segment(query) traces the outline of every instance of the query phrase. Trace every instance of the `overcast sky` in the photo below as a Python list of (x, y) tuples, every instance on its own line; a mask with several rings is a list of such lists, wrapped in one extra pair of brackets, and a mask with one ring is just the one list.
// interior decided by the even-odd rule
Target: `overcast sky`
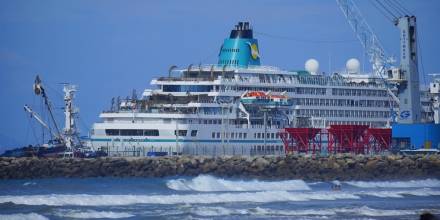
[[(79, 126), (83, 134), (87, 133), (93, 123), (97, 121), (100, 112), (109, 108), (111, 98), (117, 96), (126, 97), (135, 88), (139, 93), (150, 86), (150, 79), (165, 75), (171, 64), (186, 68), (189, 64), (216, 63), (218, 51), (224, 38), (228, 37), (231, 28), (239, 21), (250, 21), (259, 40), (262, 65), (276, 66), (290, 70), (303, 69), (306, 59), (315, 58), (320, 62), (320, 71), (339, 70), (344, 68), (346, 60), (353, 57), (358, 58), (366, 70), (370, 69), (361, 46), (334, 0), (298, 0), (292, 1), (270, 0), (232, 0), (212, 1), (200, 0), (178, 1), (159, 0), (155, 1), (74, 0), (66, 1), (0, 0), (0, 153), (5, 147), (36, 143), (35, 136), (41, 138), (41, 131), (22, 109), (26, 103), (39, 110), (40, 98), (33, 95), (32, 86), (35, 75), (40, 74), (57, 111), (57, 117), (62, 125), (62, 87), (60, 83), (69, 82), (79, 86), (77, 101), (81, 118)], [(440, 0), (406, 0), (401, 3), (418, 17), (419, 36), (424, 74), (440, 72), (439, 51)], [(390, 55), (399, 55), (399, 35), (396, 27), (390, 22), (368, 1), (356, 1), (360, 9)]]

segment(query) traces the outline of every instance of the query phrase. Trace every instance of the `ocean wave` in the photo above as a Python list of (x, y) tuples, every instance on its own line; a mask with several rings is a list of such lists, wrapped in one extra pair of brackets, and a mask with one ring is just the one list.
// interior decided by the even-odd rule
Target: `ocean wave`
[(382, 198), (402, 198), (408, 195), (413, 196), (440, 196), (440, 191), (431, 189), (429, 188), (420, 188), (422, 189), (404, 190), (398, 190), (378, 191), (361, 191), (354, 194), (359, 195), (364, 195), (377, 197)]
[(440, 180), (434, 179), (428, 179), (424, 180), (420, 180), (400, 181), (349, 181), (345, 182), (346, 184), (357, 187), (362, 188), (423, 188), (427, 187), (434, 188), (440, 187)]
[(220, 207), (198, 207), (191, 209), (190, 213), (194, 214), (198, 216), (209, 217), (219, 216), (240, 215), (249, 215), (272, 216), (323, 216), (334, 215), (337, 213), (332, 210), (319, 209), (319, 210), (315, 209), (295, 210), (283, 210), (264, 208), (259, 207), (246, 209), (240, 209)]
[(262, 216), (318, 216), (325, 217), (334, 216), (339, 214), (372, 217), (387, 217), (396, 216), (415, 215), (420, 214), (423, 210), (409, 210), (387, 209), (379, 209), (371, 208), (367, 206), (360, 207), (340, 208), (317, 209), (289, 210), (255, 207), (257, 208), (240, 209), (221, 207), (198, 207), (191, 209), (190, 213), (194, 214), (198, 216), (209, 217), (222, 216), (239, 215)]
[(64, 206), (68, 205), (85, 206), (105, 206), (120, 205), (143, 204), (206, 204), (221, 203), (244, 202), (266, 203), (271, 202), (298, 201), (321, 200), (354, 199), (359, 199), (359, 197), (351, 193), (337, 192), (312, 192), (308, 193), (302, 192), (272, 191), (263, 191), (261, 192), (224, 193), (193, 194), (181, 195), (93, 195), (84, 194), (66, 195), (55, 194), (47, 195), (10, 196), (0, 196), (0, 203), (11, 202), (15, 204), (32, 205)]
[(375, 217), (381, 217), (398, 216), (411, 215), (415, 215), (420, 211), (416, 210), (392, 210), (374, 209), (367, 206), (363, 206), (358, 208), (342, 209), (336, 210), (336, 212), (349, 213), (351, 213), (364, 216)]
[(206, 175), (201, 175), (190, 180), (180, 179), (169, 180), (166, 184), (168, 188), (178, 191), (196, 191), (207, 192), (230, 191), (281, 191), (279, 190), (287, 191), (291, 191), (310, 190), (310, 188), (304, 181), (300, 180), (272, 181), (262, 181), (254, 180), (250, 181), (234, 180), (227, 180)]
[(22, 184), (24, 185), (22, 186), (32, 186), (38, 184), (35, 182), (26, 182)]
[(123, 212), (102, 211), (88, 210), (60, 210), (54, 215), (61, 217), (75, 218), (84, 219), (88, 219), (101, 218), (110, 219), (127, 218), (132, 217), (135, 215), (129, 213)]
[(42, 215), (35, 213), (28, 213), (26, 214), (19, 213), (15, 214), (0, 214), (0, 219), (5, 220), (49, 220), (48, 218)]
[(359, 199), (363, 196), (371, 196), (383, 198), (402, 198), (406, 196), (440, 196), (440, 191), (427, 188), (422, 189), (406, 190), (364, 191), (294, 191), (268, 191), (246, 192), (199, 193), (189, 194), (155, 195), (100, 195), (78, 194), (72, 194), (68, 195), (64, 194), (34, 195), (20, 196), (0, 196), (0, 203), (4, 203), (11, 202), (15, 204), (32, 205), (64, 206), (68, 205), (85, 206), (120, 206), (136, 204), (204, 204), (248, 202), (259, 203), (281, 202), (294, 201), (327, 200)]

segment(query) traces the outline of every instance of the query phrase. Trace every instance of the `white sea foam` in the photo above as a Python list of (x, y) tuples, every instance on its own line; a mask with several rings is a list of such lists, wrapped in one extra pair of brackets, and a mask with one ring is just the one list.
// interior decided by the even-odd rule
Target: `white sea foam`
[(103, 206), (120, 205), (143, 204), (207, 204), (220, 203), (243, 202), (248, 202), (265, 203), (272, 202), (295, 201), (324, 200), (351, 199), (359, 199), (359, 197), (351, 193), (337, 192), (298, 192), (276, 191), (264, 191), (260, 192), (223, 193), (194, 194), (180, 195), (97, 195), (80, 194), (70, 195), (53, 194), (49, 195), (8, 196), (0, 196), (0, 203), (11, 202), (15, 204), (34, 205), (64, 206), (66, 205), (89, 206)]
[(201, 204), (232, 203), (245, 202), (262, 203), (296, 201), (325, 200), (360, 199), (360, 196), (371, 196), (383, 198), (400, 198), (408, 196), (440, 196), (440, 191), (428, 188), (420, 189), (396, 190), (384, 190), (380, 191), (376, 190), (358, 191), (280, 191), (233, 192), (221, 192), (164, 195), (102, 195), (72, 194), (68, 195), (62, 194), (6, 196), (0, 196), (0, 203), (4, 203), (11, 202), (15, 204), (61, 206), (69, 205), (84, 206), (103, 206), (141, 204)]
[(77, 218), (82, 219), (86, 219), (103, 218), (108, 219), (127, 218), (132, 217), (135, 215), (129, 213), (123, 212), (102, 211), (88, 210), (60, 210), (55, 214), (60, 217)]
[(209, 216), (211, 217), (216, 216), (220, 216), (235, 215), (239, 214), (244, 215), (248, 214), (247, 210), (245, 209), (232, 209), (221, 207), (195, 207), (190, 210), (190, 213), (200, 216)]
[(20, 213), (16, 214), (0, 214), (0, 219), (5, 220), (48, 220), (48, 218), (42, 215), (35, 213), (29, 213), (25, 214)]
[(317, 216), (322, 216), (335, 215), (336, 213), (332, 210), (327, 210), (321, 209), (317, 210), (313, 209), (299, 210), (283, 210), (264, 208), (259, 207), (246, 209), (239, 209), (220, 207), (197, 207), (190, 210), (190, 212), (196, 215), (201, 216), (211, 216), (209, 217), (218, 216), (241, 215), (250, 215), (273, 216), (306, 216), (310, 215)]
[(412, 215), (416, 215), (418, 212), (418, 210), (395, 210), (391, 209), (391, 210), (378, 209), (374, 209), (367, 206), (361, 206), (363, 207), (355, 208), (341, 208), (333, 209), (336, 213), (352, 214), (364, 216), (374, 217), (395, 216)]
[(23, 183), (23, 186), (29, 186), (36, 185), (36, 182), (27, 182)]
[(376, 209), (366, 206), (361, 207), (339, 208), (317, 209), (306, 209), (300, 210), (263, 208), (259, 207), (246, 209), (240, 209), (220, 207), (199, 207), (193, 208), (190, 212), (196, 215), (201, 216), (208, 217), (221, 216), (240, 215), (263, 216), (316, 216), (325, 217), (334, 216), (340, 214), (347, 214), (360, 216), (373, 217), (383, 217), (411, 215), (416, 215), (422, 211), (420, 210), (408, 210), (386, 209)]
[(402, 198), (407, 195), (418, 196), (438, 196), (440, 195), (440, 191), (431, 189), (429, 188), (420, 188), (422, 189), (404, 190), (399, 190), (379, 191), (362, 191), (355, 194), (358, 195), (366, 195), (378, 197), (383, 198)]
[(206, 175), (202, 175), (189, 180), (181, 179), (169, 180), (167, 183), (167, 187), (174, 190), (181, 191), (189, 191), (189, 190), (205, 192), (232, 191), (278, 191), (282, 190), (289, 191), (310, 190), (310, 188), (304, 181), (300, 180), (274, 181), (262, 181), (254, 180), (250, 181), (234, 180), (227, 180)]
[(336, 213), (335, 211), (328, 209), (314, 209), (294, 210), (284, 210), (272, 209), (256, 207), (257, 208), (250, 209), (250, 213), (253, 214), (257, 215), (274, 216), (310, 216), (308, 215), (315, 216), (322, 216), (335, 215)]
[(362, 188), (420, 188), (429, 187), (433, 188), (440, 187), (440, 180), (434, 179), (428, 179), (424, 180), (420, 180), (400, 181), (348, 181), (344, 183), (357, 187)]

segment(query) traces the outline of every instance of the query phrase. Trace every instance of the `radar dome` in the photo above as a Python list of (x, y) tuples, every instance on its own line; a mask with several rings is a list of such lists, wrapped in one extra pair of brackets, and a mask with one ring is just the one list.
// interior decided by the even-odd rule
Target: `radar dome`
[(360, 64), (359, 60), (355, 59), (356, 58), (353, 58), (349, 59), (346, 63), (346, 65), (347, 73), (352, 74), (359, 73), (360, 69)]
[(313, 75), (317, 73), (319, 69), (319, 62), (315, 59), (310, 59), (306, 61), (305, 65), (305, 69), (312, 74), (313, 74)]

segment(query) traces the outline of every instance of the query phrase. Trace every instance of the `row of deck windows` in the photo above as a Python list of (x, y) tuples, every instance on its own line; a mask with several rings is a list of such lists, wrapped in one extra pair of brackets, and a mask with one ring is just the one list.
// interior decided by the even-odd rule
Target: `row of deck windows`
[(162, 90), (165, 92), (208, 92), (212, 91), (213, 87), (214, 86), (204, 85), (162, 85)]
[(299, 105), (314, 106), (312, 105), (327, 106), (342, 106), (361, 107), (389, 107), (390, 103), (390, 101), (378, 100), (363, 100), (341, 99), (328, 99), (306, 98), (297, 98), (295, 99), (294, 100), (294, 104)]
[(159, 136), (159, 130), (155, 129), (147, 129), (143, 130), (139, 129), (105, 129), (105, 132), (107, 136)]
[(390, 116), (390, 112), (388, 111), (374, 111), (342, 110), (329, 110), (309, 109), (300, 109), (295, 111), (297, 116), (301, 116), (312, 117), (310, 116), (319, 117), (352, 117), (371, 118), (389, 118)]
[[(107, 136), (159, 136), (159, 130), (157, 129), (105, 129), (105, 132)], [(175, 130), (173, 134), (184, 137), (187, 136), (188, 131), (186, 130)], [(197, 130), (191, 130), (191, 137), (196, 137), (198, 132)]]
[[(279, 137), (279, 133), (266, 133), (266, 139), (279, 139), (280, 135)], [(264, 133), (254, 133), (254, 138), (259, 139), (264, 139)]]
[(351, 96), (370, 96), (387, 97), (388, 95), (386, 91), (382, 90), (374, 90), (356, 89), (343, 89), (333, 88), (332, 91), (332, 95)]
[[(222, 134), (224, 138), (238, 139), (246, 139), (247, 137), (247, 133), (243, 133), (239, 132), (238, 133), (230, 132), (226, 132)], [(280, 137), (279, 133), (266, 133), (266, 139), (279, 139)], [(212, 132), (211, 138), (212, 137), (213, 139), (217, 139), (221, 138), (221, 132)], [(264, 139), (264, 133), (254, 133), (254, 138), (257, 139)]]
[[(233, 82), (237, 82), (239, 83), (244, 82), (251, 83), (251, 82), (255, 83), (290, 84), (300, 84), (328, 86), (345, 86), (369, 88), (379, 88), (383, 87), (383, 84), (374, 82), (366, 83), (364, 82), (358, 83), (347, 81), (339, 76), (335, 78), (327, 76), (309, 76), (311, 75), (303, 76), (290, 75), (282, 74), (278, 75), (270, 74), (258, 74), (241, 72), (243, 73), (240, 75), (235, 75), (232, 77), (224, 78), (225, 81)], [(250, 76), (245, 74), (250, 74)]]
[[(224, 138), (239, 139), (247, 139), (247, 133), (237, 132), (224, 132), (223, 135)], [(220, 139), (221, 137), (221, 133), (219, 132), (212, 132), (211, 138), (212, 137), (214, 139)]]
[[(227, 86), (214, 87), (215, 90), (226, 91), (263, 91), (286, 92), (290, 92), (298, 94), (315, 95), (326, 95), (327, 88), (305, 88), (301, 87), (293, 88), (281, 88), (259, 87), (245, 86), (241, 86), (225, 85)], [(388, 93), (384, 90), (359, 89), (340, 89), (332, 88), (332, 95), (345, 96), (357, 96), (378, 97), (387, 97)]]

